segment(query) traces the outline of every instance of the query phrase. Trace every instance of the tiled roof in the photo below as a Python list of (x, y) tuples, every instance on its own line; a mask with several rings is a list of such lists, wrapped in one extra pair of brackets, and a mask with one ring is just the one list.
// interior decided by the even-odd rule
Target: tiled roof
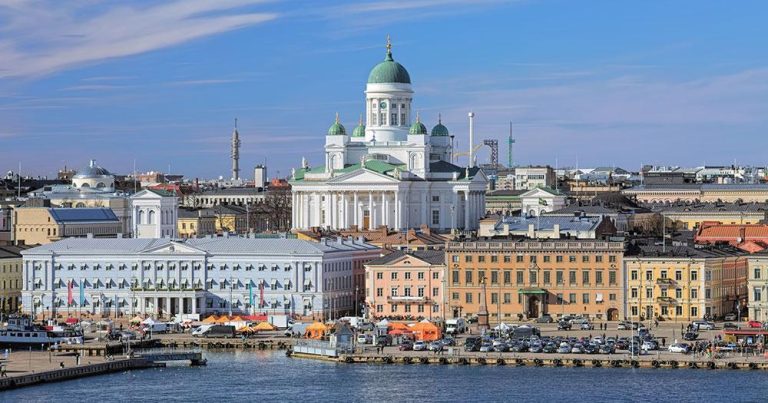
[(20, 245), (16, 246), (16, 245), (11, 246), (10, 244), (6, 246), (0, 246), (0, 259), (14, 258), (18, 258), (22, 256), (21, 253), (24, 250), (31, 248), (31, 246), (24, 245)]
[(445, 264), (445, 252), (441, 250), (420, 250), (418, 251), (409, 252), (399, 251), (394, 251), (384, 256), (366, 263), (366, 265), (386, 265), (394, 262), (404, 256), (413, 256), (426, 262), (433, 265), (440, 265)]
[(698, 231), (695, 238), (697, 242), (705, 242), (728, 241), (743, 238), (741, 241), (745, 241), (749, 240), (756, 241), (768, 241), (768, 225), (762, 224), (724, 224), (703, 222)]

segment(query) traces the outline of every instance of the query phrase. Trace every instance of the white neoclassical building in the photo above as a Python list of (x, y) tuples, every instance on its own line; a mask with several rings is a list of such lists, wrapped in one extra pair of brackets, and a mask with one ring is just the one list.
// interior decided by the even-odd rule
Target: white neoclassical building
[(362, 298), (364, 287), (355, 281), (355, 273), (362, 273), (364, 263), (380, 256), (381, 249), (357, 239), (339, 239), (316, 242), (293, 239), (274, 239), (231, 237), (182, 239), (143, 239), (128, 238), (108, 239), (70, 238), (23, 251), (22, 312), (34, 315), (77, 316), (81, 314), (93, 314), (112, 317), (142, 314), (168, 317), (176, 314), (235, 313), (255, 314), (262, 313), (321, 318), (342, 316), (354, 311), (355, 297)]
[(132, 212), (132, 221), (134, 225), (133, 232), (135, 238), (152, 238), (177, 237), (178, 207), (178, 199), (174, 193), (169, 192), (162, 190), (145, 189), (131, 196)]
[(487, 178), (478, 167), (460, 167), (450, 163), (453, 152), (453, 138), (438, 117), (438, 124), (429, 132), (420, 118), (412, 114), (413, 92), (409, 74), (405, 68), (393, 60), (389, 42), (385, 60), (374, 67), (369, 75), (365, 93), (365, 125), (362, 118), (350, 135), (337, 117), (327, 132), (323, 165), (311, 166), (304, 160), (301, 168), (293, 171), (291, 182), (293, 193), (293, 226), (297, 229), (316, 227), (339, 229), (354, 227), (372, 229), (383, 225), (398, 229), (414, 228), (425, 224), (434, 229), (476, 229), (484, 213)]

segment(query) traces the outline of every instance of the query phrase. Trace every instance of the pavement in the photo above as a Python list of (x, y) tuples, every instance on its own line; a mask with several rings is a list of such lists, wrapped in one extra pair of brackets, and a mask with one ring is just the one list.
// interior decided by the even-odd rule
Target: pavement
[[(8, 377), (18, 376), (60, 369), (62, 364), (66, 367), (73, 367), (77, 366), (77, 353), (62, 353), (34, 350), (10, 350), (6, 357), (6, 349), (0, 349), (0, 365), (4, 366)], [(80, 359), (80, 366), (106, 362), (105, 357), (99, 356), (82, 356)]]

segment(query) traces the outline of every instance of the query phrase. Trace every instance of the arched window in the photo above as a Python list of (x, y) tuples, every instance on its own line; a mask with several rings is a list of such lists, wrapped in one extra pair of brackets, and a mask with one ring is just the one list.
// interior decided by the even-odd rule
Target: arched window
[(148, 218), (147, 223), (148, 224), (154, 224), (155, 222), (155, 211), (153, 210), (149, 210), (147, 218)]
[(137, 224), (144, 224), (145, 216), (144, 210), (140, 210), (138, 211), (137, 220)]
[(104, 188), (105, 186), (105, 184), (101, 182), (97, 183), (96, 187), (99, 188)]
[(82, 183), (81, 186), (81, 188), (90, 188), (90, 185), (87, 183)]

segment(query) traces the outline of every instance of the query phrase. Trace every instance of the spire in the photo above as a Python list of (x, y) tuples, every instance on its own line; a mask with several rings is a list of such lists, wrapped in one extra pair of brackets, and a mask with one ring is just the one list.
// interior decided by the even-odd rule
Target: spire
[(238, 118), (235, 118), (234, 121), (234, 129), (237, 130), (238, 122)]
[(385, 60), (386, 61), (393, 61), (393, 59), (391, 49), (392, 47), (390, 37), (388, 33), (387, 38), (387, 45), (386, 43), (387, 54)]
[(420, 114), (417, 110), (417, 114), (416, 119), (417, 123), (421, 123), (420, 118)]
[(362, 126), (363, 124), (362, 112), (359, 116), (359, 125)]
[(441, 119), (441, 113), (439, 113), (438, 116), (438, 124), (442, 124)]
[(339, 114), (340, 113), (336, 112), (335, 117), (335, 123), (339, 123), (340, 121)]

